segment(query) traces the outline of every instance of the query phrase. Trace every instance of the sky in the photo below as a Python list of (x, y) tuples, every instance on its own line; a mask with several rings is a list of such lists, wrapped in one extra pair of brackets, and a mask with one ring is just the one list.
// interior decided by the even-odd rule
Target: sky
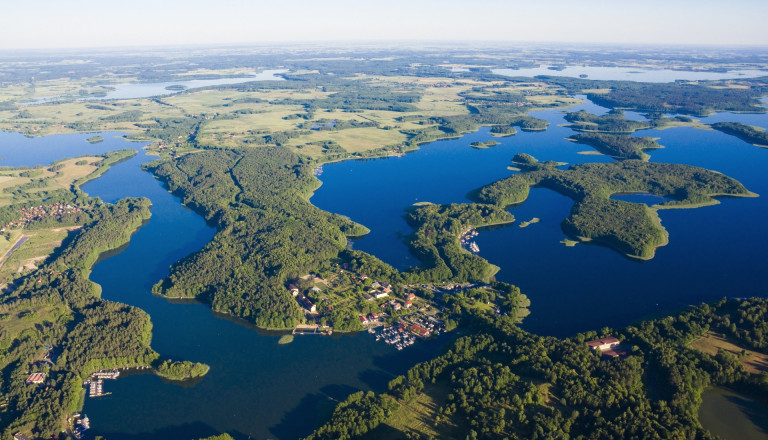
[(324, 41), (467, 41), (546, 42), (698, 45), (768, 45), (768, 1), (764, 0), (635, 0), (353, 0), (120, 0), (6, 0), (0, 11), (0, 50), (175, 45), (208, 45)]

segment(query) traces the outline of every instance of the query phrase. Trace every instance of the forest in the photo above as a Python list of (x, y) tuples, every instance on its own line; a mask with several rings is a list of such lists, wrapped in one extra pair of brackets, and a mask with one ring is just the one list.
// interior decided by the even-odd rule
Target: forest
[[(69, 190), (59, 190), (57, 200), (78, 204), (82, 211), (58, 217), (47, 217), (25, 225), (29, 229), (66, 225), (83, 225), (80, 229), (70, 234), (53, 253), (32, 272), (18, 276), (0, 295), (0, 392), (4, 403), (0, 415), (0, 430), (4, 438), (20, 430), (42, 438), (57, 434), (66, 427), (66, 419), (83, 406), (84, 393), (81, 382), (96, 370), (137, 366), (158, 366), (158, 371), (169, 375), (177, 373), (179, 365), (195, 375), (206, 374), (208, 366), (186, 361), (172, 364), (165, 362), (150, 348), (151, 326), (149, 315), (137, 308), (100, 299), (100, 287), (88, 279), (90, 271), (102, 253), (127, 243), (132, 235), (150, 216), (150, 200), (127, 198), (110, 205), (86, 196), (79, 188), (81, 183), (102, 173), (111, 165), (135, 154), (134, 150), (121, 150), (105, 154), (94, 172), (85, 178), (75, 181)], [(3, 208), (0, 212), (12, 214), (21, 207), (42, 202), (40, 198), (48, 194), (37, 192), (35, 197)], [(26, 378), (32, 372), (44, 372), (46, 376), (43, 384), (25, 384)], [(49, 361), (43, 361), (45, 352), (49, 354)]]
[(168, 277), (153, 288), (153, 292), (169, 297), (194, 297), (210, 303), (213, 310), (241, 317), (261, 327), (274, 328), (289, 328), (303, 321), (303, 313), (286, 289), (286, 281), (316, 269), (321, 263), (337, 256), (346, 244), (346, 237), (367, 233), (366, 229), (339, 216), (319, 210), (308, 202), (309, 193), (318, 185), (310, 167), (283, 147), (266, 147), (256, 149), (230, 150), (211, 150), (185, 156), (179, 160), (150, 163), (149, 168), (165, 182), (186, 204), (199, 212), (218, 229), (217, 236), (200, 251), (174, 264)]
[(514, 217), (502, 208), (494, 205), (468, 204), (453, 204), (449, 205), (428, 205), (414, 209), (407, 215), (406, 220), (416, 230), (409, 244), (412, 253), (423, 263), (406, 275), (406, 279), (415, 282), (443, 283), (448, 282), (488, 282), (498, 269), (486, 260), (463, 249), (459, 242), (459, 236), (471, 229), (488, 225), (510, 223), (514, 221)]
[(733, 122), (721, 122), (717, 123), (711, 124), (712, 128), (727, 134), (735, 136), (744, 141), (753, 144), (765, 147), (768, 147), (768, 133), (764, 130), (758, 130), (757, 128), (744, 124)]
[[(339, 405), (330, 420), (306, 439), (396, 438), (425, 439), (435, 438), (540, 439), (548, 438), (601, 439), (631, 438), (646, 439), (692, 438), (713, 439), (713, 435), (701, 427), (697, 417), (702, 391), (713, 385), (728, 386), (746, 395), (759, 398), (768, 392), (768, 373), (754, 374), (746, 372), (737, 355), (724, 351), (712, 355), (690, 348), (689, 343), (710, 332), (721, 335), (744, 347), (765, 352), (768, 342), (767, 336), (768, 300), (752, 298), (726, 301), (692, 307), (676, 315), (643, 322), (623, 329), (603, 329), (580, 334), (564, 339), (534, 335), (518, 328), (510, 317), (466, 313), (465, 319), (470, 321), (468, 334), (459, 337), (443, 355), (415, 366), (389, 383), (389, 391), (378, 395), (358, 393)], [(435, 405), (430, 414), (404, 428), (392, 421), (416, 399), (422, 399), (427, 395)], [(585, 341), (608, 336), (618, 337), (629, 355), (616, 358), (604, 358), (589, 349)]]
[(570, 136), (566, 139), (579, 143), (589, 145), (599, 152), (610, 156), (620, 160), (625, 159), (632, 159), (647, 160), (650, 156), (643, 151), (647, 150), (660, 148), (664, 148), (652, 138), (648, 137), (637, 137), (625, 135), (616, 135), (604, 133), (583, 133)]
[(681, 81), (665, 83), (648, 83), (632, 81), (600, 81), (572, 78), (548, 76), (540, 76), (540, 80), (563, 87), (571, 93), (579, 93), (585, 90), (608, 89), (607, 93), (591, 92), (587, 93), (587, 97), (596, 104), (606, 107), (627, 109), (659, 116), (666, 113), (705, 116), (715, 111), (762, 113), (766, 110), (758, 100), (768, 92), (768, 85), (765, 77), (738, 81), (749, 87), (734, 87), (730, 81), (699, 83)]
[[(149, 346), (152, 331), (149, 316), (140, 309), (99, 299), (97, 286), (87, 279), (87, 274), (101, 251), (114, 248), (128, 241), (130, 235), (149, 215), (149, 201), (145, 199), (124, 199), (113, 205), (104, 204), (93, 206), (90, 221), (47, 262), (31, 274), (20, 279), (0, 297), (0, 320), (7, 322), (25, 315), (29, 325), (5, 327), (0, 331), (0, 390), (8, 404), (0, 422), (4, 438), (21, 429), (29, 431), (42, 438), (62, 431), (66, 418), (81, 407), (84, 394), (81, 381), (94, 371), (107, 368), (149, 365), (160, 357)], [(46, 372), (45, 385), (26, 385), (25, 380), (29, 372)], [(40, 361), (45, 346), (51, 346), (54, 354), (52, 363), (47, 364)]]
[[(640, 160), (626, 160), (618, 162), (573, 165), (566, 170), (560, 170), (551, 162), (540, 163), (528, 154), (517, 154), (513, 162), (524, 171), (488, 185), (473, 193), (478, 202), (504, 206), (522, 202), (527, 198), (530, 186), (540, 186), (552, 189), (573, 199), (575, 203), (568, 218), (563, 221), (562, 228), (568, 235), (605, 244), (631, 257), (649, 259), (653, 257), (656, 248), (667, 243), (667, 231), (662, 227), (656, 213), (656, 208), (689, 207), (718, 203), (711, 197), (721, 195), (751, 197), (755, 196), (736, 180), (719, 173), (687, 165), (644, 162)], [(648, 193), (673, 199), (653, 207), (611, 199), (612, 195), (622, 193)]]

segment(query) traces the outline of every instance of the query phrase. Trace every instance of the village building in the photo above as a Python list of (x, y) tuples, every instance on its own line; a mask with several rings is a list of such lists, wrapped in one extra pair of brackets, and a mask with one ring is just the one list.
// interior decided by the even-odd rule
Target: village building
[(298, 287), (293, 284), (290, 284), (288, 287), (289, 290), (292, 295), (292, 296), (296, 297), (299, 293), (299, 291)]
[(368, 319), (365, 316), (361, 315), (360, 314), (359, 318), (362, 325), (368, 325), (369, 323)]
[(381, 283), (381, 287), (383, 292), (390, 293), (392, 290), (391, 285), (388, 283)]
[(311, 302), (306, 296), (302, 295), (298, 295), (296, 298), (299, 305), (303, 307), (303, 308), (311, 313), (315, 313), (316, 311), (316, 305)]
[(44, 381), (46, 377), (46, 373), (33, 373), (25, 380), (26, 384), (42, 384)]
[(594, 340), (587, 341), (587, 344), (592, 351), (599, 351), (602, 356), (615, 358), (616, 357), (628, 355), (627, 351), (621, 348), (621, 341), (614, 337), (608, 337)]
[(380, 299), (383, 298), (388, 297), (388, 293), (387, 292), (375, 291), (374, 295), (376, 299)]

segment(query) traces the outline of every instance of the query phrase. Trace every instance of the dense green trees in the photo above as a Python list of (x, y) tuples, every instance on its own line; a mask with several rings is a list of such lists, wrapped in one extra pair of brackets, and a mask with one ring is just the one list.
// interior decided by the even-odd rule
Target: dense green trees
[(585, 133), (571, 136), (567, 139), (580, 143), (590, 145), (603, 154), (609, 155), (617, 159), (633, 159), (648, 160), (649, 156), (643, 150), (662, 148), (653, 138), (647, 137), (637, 137), (625, 135), (616, 135), (601, 133)]
[(575, 130), (584, 131), (595, 131), (609, 133), (631, 133), (635, 131), (644, 129), (651, 128), (652, 124), (646, 121), (640, 121), (625, 119), (623, 110), (612, 110), (606, 114), (601, 116), (595, 115), (584, 110), (574, 112), (570, 112), (565, 115), (565, 119), (571, 123), (570, 127)]
[(735, 180), (716, 172), (686, 165), (643, 162), (639, 160), (627, 160), (619, 162), (574, 165), (566, 170), (556, 168), (554, 163), (540, 163), (528, 155), (516, 155), (515, 162), (524, 172), (495, 182), (480, 189), (473, 195), (478, 201), (503, 206), (524, 201), (527, 197), (529, 186), (539, 185), (555, 190), (574, 199), (575, 203), (568, 218), (563, 223), (563, 229), (570, 235), (596, 241), (610, 246), (630, 256), (641, 258), (652, 258), (655, 248), (666, 243), (667, 234), (660, 224), (655, 209), (642, 204), (630, 203), (611, 199), (611, 195), (618, 193), (649, 193), (674, 199), (659, 205), (660, 208), (693, 206), (716, 203), (712, 195), (754, 196)]
[[(16, 334), (0, 331), (0, 365), (4, 374), (0, 380), (0, 390), (9, 403), (0, 425), (6, 437), (20, 428), (31, 429), (34, 434), (44, 437), (59, 432), (65, 419), (70, 413), (79, 409), (83, 393), (81, 382), (89, 373), (97, 369), (149, 364), (159, 357), (149, 346), (151, 327), (149, 316), (139, 309), (99, 299), (86, 275), (101, 249), (110, 249), (125, 243), (144, 218), (149, 217), (149, 202), (144, 199), (125, 199), (114, 205), (100, 205), (92, 209), (94, 220), (84, 226), (52, 261), (19, 281), (0, 297), (0, 314), (12, 316), (22, 310), (53, 309), (56, 314)], [(54, 347), (56, 356), (54, 365), (32, 367), (46, 344)], [(42, 369), (48, 373), (44, 386), (25, 385), (26, 374)]]
[(200, 251), (174, 265), (169, 276), (152, 290), (156, 293), (171, 297), (196, 297), (211, 303), (215, 311), (236, 315), (263, 327), (278, 328), (290, 327), (302, 319), (303, 313), (284, 287), (286, 279), (297, 277), (317, 268), (321, 263), (337, 256), (346, 243), (346, 236), (364, 234), (366, 229), (343, 218), (317, 209), (306, 200), (319, 182), (311, 174), (311, 168), (286, 149), (277, 146), (236, 151), (212, 150), (186, 156), (178, 160), (152, 164), (150, 168), (187, 204), (197, 210), (220, 229), (213, 240)]
[(734, 122), (723, 122), (711, 124), (713, 128), (727, 134), (735, 136), (745, 141), (746, 142), (762, 146), (768, 146), (768, 133), (764, 130), (759, 130), (751, 126)]
[[(391, 397), (406, 402), (420, 392), (430, 393), (424, 385), (432, 383), (441, 389), (448, 388), (448, 398), (435, 409), (435, 419), (419, 421), (435, 428), (446, 420), (471, 437), (495, 439), (574, 438), (703, 438), (713, 438), (697, 421), (697, 412), (703, 390), (711, 384), (732, 386), (755, 394), (767, 392), (768, 386), (758, 375), (747, 374), (735, 356), (721, 352), (714, 356), (688, 348), (689, 343), (709, 330), (724, 333), (739, 344), (750, 344), (744, 336), (757, 334), (752, 324), (768, 319), (768, 300), (755, 298), (699, 306), (674, 316), (641, 323), (617, 332), (605, 328), (601, 333), (589, 332), (563, 340), (533, 335), (520, 330), (508, 316), (474, 315), (470, 334), (457, 339), (445, 353), (435, 359), (416, 365), (406, 374), (391, 381), (388, 393), (378, 396), (382, 407), (368, 409), (377, 422), (388, 407), (383, 406)], [(619, 337), (626, 347), (635, 347), (627, 358), (601, 359), (588, 349), (585, 340), (610, 335)], [(310, 438), (329, 432), (353, 432), (357, 420), (366, 420), (369, 412), (356, 413), (354, 418), (341, 416), (338, 408), (331, 420)], [(355, 405), (352, 401), (339, 406)], [(394, 428), (387, 426), (389, 436)]]
[(459, 282), (476, 281), (486, 282), (493, 276), (497, 269), (482, 258), (463, 250), (459, 242), (459, 236), (472, 228), (488, 225), (514, 222), (514, 217), (502, 208), (491, 205), (469, 204), (451, 204), (449, 205), (429, 205), (420, 207), (411, 211), (405, 219), (417, 230), (409, 244), (412, 252), (422, 261), (422, 265), (406, 274), (406, 278), (415, 282), (441, 283), (451, 281)]
[(195, 363), (188, 361), (176, 361), (166, 360), (156, 364), (155, 367), (157, 374), (165, 378), (173, 380), (183, 380), (195, 378), (203, 376), (208, 372), (210, 368), (208, 365), (200, 363)]

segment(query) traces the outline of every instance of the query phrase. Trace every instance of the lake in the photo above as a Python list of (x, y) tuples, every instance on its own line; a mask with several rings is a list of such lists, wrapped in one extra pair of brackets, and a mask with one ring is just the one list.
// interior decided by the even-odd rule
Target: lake
[[(154, 349), (166, 357), (204, 362), (212, 366), (209, 375), (194, 383), (174, 384), (150, 374), (126, 374), (105, 384), (106, 398), (86, 399), (84, 412), (92, 418), (93, 433), (117, 440), (196, 438), (225, 431), (244, 437), (293, 439), (307, 434), (329, 414), (336, 402), (357, 389), (385, 390), (387, 381), (416, 363), (434, 357), (446, 339), (419, 344), (400, 352), (365, 333), (330, 337), (304, 336), (287, 345), (276, 344), (280, 334), (255, 330), (242, 322), (212, 313), (207, 305), (191, 302), (170, 301), (150, 295), (150, 287), (167, 274), (170, 264), (202, 247), (215, 233), (199, 216), (184, 207), (151, 174), (141, 171), (140, 164), (152, 159), (143, 153), (114, 167), (82, 189), (109, 202), (132, 195), (152, 199), (152, 219), (135, 234), (123, 251), (97, 263), (90, 278), (101, 285), (103, 298), (138, 306), (152, 315)], [(559, 225), (572, 207), (571, 200), (550, 190), (535, 188), (527, 202), (509, 209), (521, 221), (539, 217), (542, 221), (522, 230), (515, 225), (484, 229), (477, 239), (483, 257), (502, 268), (497, 278), (518, 285), (532, 300), (531, 312), (522, 327), (537, 333), (563, 336), (608, 325), (619, 327), (643, 317), (673, 312), (687, 305), (732, 296), (763, 295), (768, 277), (761, 264), (768, 241), (761, 220), (768, 212), (768, 185), (762, 171), (768, 164), (768, 152), (717, 131), (679, 128), (641, 131), (635, 135), (659, 137), (664, 149), (650, 151), (653, 161), (693, 164), (724, 172), (765, 197), (750, 199), (723, 199), (720, 205), (691, 210), (664, 210), (659, 213), (670, 234), (670, 245), (660, 248), (655, 259), (644, 263), (631, 260), (606, 247), (580, 244), (570, 249), (559, 242), (565, 237)], [(435, 142), (402, 157), (325, 164), (322, 185), (310, 201), (319, 207), (348, 216), (373, 230), (353, 244), (403, 269), (417, 264), (402, 240), (412, 232), (402, 218), (404, 209), (416, 202), (466, 202), (466, 192), (513, 173), (506, 169), (515, 153), (526, 152), (540, 159), (577, 163), (613, 160), (608, 157), (578, 154), (591, 148), (562, 140), (571, 133), (558, 110), (534, 113), (552, 123), (547, 131), (523, 133), (500, 139), (500, 146), (479, 150), (468, 144), (492, 139), (487, 128), (454, 140)], [(144, 146), (117, 138), (118, 133), (98, 133), (106, 139), (100, 145), (84, 142), (93, 133), (31, 138), (0, 132), (0, 155), (12, 166), (46, 164), (59, 158)], [(600, 113), (606, 110), (587, 102), (575, 108)], [(734, 122), (752, 115), (728, 115)]]
[(551, 69), (549, 65), (542, 65), (535, 68), (507, 69), (491, 69), (492, 73), (512, 77), (520, 76), (525, 77), (534, 77), (539, 75), (572, 77), (576, 78), (586, 75), (585, 79), (598, 80), (620, 80), (644, 82), (672, 82), (678, 80), (688, 80), (693, 81), (731, 79), (736, 78), (753, 78), (768, 75), (766, 71), (750, 69), (746, 70), (734, 70), (726, 72), (715, 72), (660, 69), (651, 69), (632, 67), (569, 66), (563, 68)]
[(193, 384), (174, 384), (150, 374), (132, 374), (104, 384), (112, 395), (96, 399), (86, 399), (84, 411), (92, 419), (93, 433), (113, 439), (190, 439), (226, 431), (256, 438), (278, 438), (291, 439), (307, 435), (329, 415), (337, 401), (358, 390), (385, 390), (387, 382), (416, 363), (434, 357), (446, 338), (419, 344), (400, 352), (365, 333), (334, 336), (297, 336), (292, 344), (278, 345), (279, 333), (260, 332), (234, 319), (212, 313), (208, 305), (187, 301), (171, 301), (150, 295), (151, 285), (166, 276), (173, 262), (199, 249), (212, 238), (214, 231), (200, 216), (185, 208), (151, 174), (141, 171), (140, 164), (153, 158), (141, 154), (115, 166), (102, 176), (84, 186), (83, 191), (109, 202), (130, 196), (148, 197), (152, 202), (152, 218), (133, 236), (125, 251), (97, 263), (90, 278), (101, 285), (103, 298), (140, 307), (151, 315), (153, 326), (152, 347), (166, 357), (204, 362), (212, 366), (208, 375)]
[(729, 389), (721, 387), (715, 387), (705, 391), (702, 395), (702, 402), (699, 412), (699, 420), (704, 428), (716, 435), (726, 440), (768, 440), (768, 409), (750, 398), (739, 394)]
[(285, 69), (274, 69), (262, 71), (249, 76), (198, 80), (188, 80), (161, 82), (125, 83), (110, 85), (114, 90), (108, 91), (104, 97), (87, 97), (83, 98), (69, 95), (58, 95), (42, 97), (22, 104), (29, 105), (40, 104), (60, 99), (93, 100), (132, 99), (169, 95), (177, 93), (181, 90), (169, 90), (168, 87), (183, 87), (183, 89), (190, 89), (230, 84), (236, 84), (254, 81), (280, 81), (285, 79), (276, 75), (287, 72)]
[[(763, 250), (768, 247), (768, 238), (761, 220), (768, 214), (768, 182), (763, 171), (768, 165), (768, 151), (716, 131), (685, 128), (639, 131), (635, 135), (657, 137), (666, 148), (650, 151), (651, 161), (689, 164), (719, 171), (741, 181), (748, 189), (764, 196), (750, 199), (721, 198), (718, 205), (695, 209), (661, 210), (659, 215), (670, 236), (670, 244), (659, 249), (653, 260), (642, 262), (626, 257), (606, 247), (586, 243), (567, 248), (560, 242), (565, 236), (560, 226), (574, 204), (569, 198), (547, 189), (533, 188), (527, 201), (508, 209), (521, 222), (537, 216), (541, 221), (526, 228), (511, 226), (484, 229), (476, 239), (482, 257), (501, 268), (495, 278), (518, 285), (532, 301), (531, 312), (521, 327), (538, 334), (565, 336), (606, 326), (623, 327), (639, 319), (672, 313), (692, 304), (729, 297), (764, 296), (768, 275), (762, 268)], [(575, 132), (558, 124), (566, 124), (561, 111), (551, 110), (531, 114), (551, 122), (545, 132), (521, 132), (511, 137), (497, 139), (501, 145), (480, 150), (469, 147), (470, 142), (492, 139), (487, 128), (457, 139), (435, 142), (402, 157), (341, 162), (323, 166), (322, 185), (310, 200), (317, 207), (349, 217), (371, 229), (370, 234), (354, 241), (353, 247), (373, 254), (402, 270), (419, 264), (406, 247), (405, 238), (414, 231), (403, 221), (404, 209), (416, 202), (463, 203), (468, 192), (512, 173), (506, 169), (515, 153), (525, 152), (539, 159), (573, 163), (612, 161), (608, 156), (577, 154), (591, 148), (563, 140)], [(765, 123), (766, 115), (728, 114), (726, 119), (738, 122), (743, 119)], [(607, 110), (588, 102), (568, 110), (584, 109), (599, 114)], [(609, 307), (594, 307), (609, 302)]]

